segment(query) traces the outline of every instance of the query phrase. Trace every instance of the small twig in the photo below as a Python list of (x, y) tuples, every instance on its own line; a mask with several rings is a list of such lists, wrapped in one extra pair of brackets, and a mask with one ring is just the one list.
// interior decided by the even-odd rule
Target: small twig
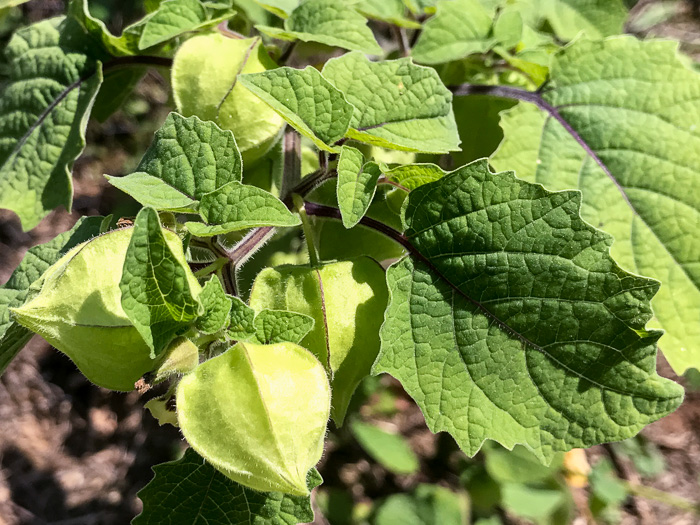
[(406, 32), (404, 28), (392, 24), (391, 28), (395, 38), (398, 43), (400, 55), (403, 57), (409, 56), (411, 51), (411, 46), (408, 40)]
[(286, 130), (284, 137), (284, 164), (280, 194), (282, 200), (286, 199), (299, 184), (301, 180), (301, 136), (291, 127)]
[(378, 179), (377, 184), (386, 184), (391, 185), (408, 193), (410, 190), (402, 185), (396, 182), (391, 180), (384, 176), (383, 176)]
[(295, 208), (301, 218), (304, 235), (307, 244), (307, 248), (311, 267), (315, 268), (319, 267), (319, 258), (314, 241), (312, 228), (305, 209), (305, 204), (302, 197), (298, 194), (294, 193), (292, 196)]

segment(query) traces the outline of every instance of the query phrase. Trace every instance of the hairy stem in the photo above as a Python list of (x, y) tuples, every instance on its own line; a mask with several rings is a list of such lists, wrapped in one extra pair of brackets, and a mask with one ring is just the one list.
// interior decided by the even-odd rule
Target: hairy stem
[(313, 238), (313, 231), (305, 209), (305, 204), (302, 197), (298, 194), (294, 193), (293, 196), (293, 200), (296, 211), (299, 213), (302, 223), (302, 227), (304, 232), (304, 236), (306, 241), (310, 263), (312, 268), (315, 268), (319, 266), (319, 258)]

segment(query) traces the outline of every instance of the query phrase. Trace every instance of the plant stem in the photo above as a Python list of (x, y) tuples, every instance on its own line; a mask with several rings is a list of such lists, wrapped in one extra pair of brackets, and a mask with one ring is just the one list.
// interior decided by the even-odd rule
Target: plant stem
[(623, 480), (622, 482), (628, 492), (634, 495), (659, 502), (696, 515), (700, 517), (700, 504), (679, 496), (651, 487)]
[(313, 231), (305, 209), (306, 204), (301, 196), (295, 193), (292, 196), (296, 211), (299, 213), (301, 220), (308, 251), (311, 267), (315, 268), (319, 266), (319, 259), (313, 238)]
[(410, 48), (411, 46), (407, 37), (405, 29), (401, 27), (395, 25), (391, 25), (391, 28), (398, 43), (400, 55), (403, 57), (406, 57), (410, 55)]
[(284, 138), (284, 164), (280, 194), (281, 199), (284, 200), (301, 181), (301, 136), (292, 128), (288, 128), (285, 133)]
[(141, 66), (172, 67), (173, 61), (171, 58), (154, 56), (134, 56), (116, 57), (104, 63), (103, 70), (107, 71), (111, 69), (122, 67)]
[(195, 272), (194, 275), (198, 278), (205, 277), (210, 274), (216, 272), (225, 266), (229, 262), (229, 258), (220, 257), (215, 261), (207, 266)]

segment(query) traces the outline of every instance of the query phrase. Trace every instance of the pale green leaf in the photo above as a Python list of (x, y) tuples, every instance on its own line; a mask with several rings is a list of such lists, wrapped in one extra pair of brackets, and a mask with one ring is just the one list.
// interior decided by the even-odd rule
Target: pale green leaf
[(627, 11), (623, 0), (535, 0), (533, 4), (536, 11), (545, 15), (554, 32), (561, 40), (568, 41), (572, 40), (581, 32), (591, 38), (601, 38), (622, 33), (627, 16)]
[(35, 24), (17, 31), (6, 46), (4, 52), (8, 67), (9, 80), (2, 86), (0, 96), (0, 207), (14, 211), (19, 217), (25, 230), (35, 227), (50, 210), (59, 206), (71, 210), (72, 200), (71, 170), (73, 163), (85, 146), (85, 129), (90, 110), (102, 80), (101, 64), (88, 55), (85, 39), (80, 28), (69, 20), (53, 19)]
[(264, 309), (256, 315), (254, 322), (256, 337), (261, 344), (271, 344), (285, 342), (289, 342), (297, 344), (313, 329), (314, 323), (314, 319), (307, 315), (289, 311)]
[(134, 230), (126, 255), (120, 287), (122, 294), (121, 303), (124, 311), (151, 349), (153, 357), (157, 357), (177, 333), (189, 327), (201, 313), (201, 304), (195, 295), (200, 292), (193, 285), (199, 286), (185, 263), (183, 253), (174, 253), (166, 242), (161, 227), (157, 212), (151, 208), (143, 208), (134, 221)]
[(230, 1), (216, 2), (202, 2), (198, 0), (164, 0), (158, 4), (157, 8), (138, 21), (125, 28), (120, 36), (113, 35), (102, 21), (90, 14), (87, 0), (70, 0), (68, 8), (69, 15), (77, 21), (112, 54), (118, 56), (135, 55), (146, 49), (166, 42), (185, 33), (212, 26), (232, 17), (235, 13)]
[(410, 191), (421, 186), (440, 179), (446, 174), (438, 165), (426, 163), (424, 164), (408, 164), (395, 167), (395, 168), (383, 170), (384, 175), (390, 180), (400, 185)]
[[(137, 494), (143, 502), (143, 511), (132, 521), (133, 525), (160, 525), (167, 522), (200, 525), (294, 525), (312, 521), (314, 517), (309, 496), (293, 496), (277, 492), (259, 492), (237, 484), (219, 472), (191, 449), (187, 449), (183, 457), (178, 460), (153, 466), (154, 478)], [(322, 480), (315, 469), (309, 472), (307, 482), (310, 489), (320, 484)]]
[(210, 193), (233, 181), (240, 182), (242, 177), (242, 160), (234, 136), (230, 131), (221, 129), (213, 122), (205, 122), (194, 116), (185, 118), (176, 113), (171, 113), (156, 134), (153, 141), (137, 168), (138, 172), (121, 178), (107, 177), (110, 183), (133, 197), (144, 206), (150, 206), (160, 210), (196, 211), (196, 204), (205, 194)]
[(359, 150), (343, 145), (338, 163), (337, 200), (342, 216), (343, 225), (347, 228), (351, 228), (358, 223), (367, 211), (375, 194), (378, 179), (381, 174), (379, 166), (375, 162), (366, 163), (363, 155)]
[(200, 236), (209, 236), (256, 227), (267, 226), (295, 226), (301, 224), (298, 216), (289, 211), (287, 207), (275, 196), (257, 187), (242, 184), (238, 182), (231, 182), (215, 191), (203, 196), (200, 205), (200, 213), (206, 224), (187, 221), (186, 226), (193, 235)]
[[(520, 177), (541, 183), (552, 189), (579, 188), (583, 193), (582, 218), (613, 235), (615, 239), (612, 254), (621, 265), (640, 274), (655, 278), (664, 283), (652, 302), (656, 318), (653, 323), (667, 331), (659, 345), (678, 374), (690, 367), (700, 367), (700, 239), (697, 234), (700, 211), (700, 75), (687, 67), (676, 54), (677, 44), (669, 41), (639, 41), (631, 37), (619, 37), (597, 42), (581, 41), (573, 44), (554, 59), (549, 87), (543, 94), (543, 100), (552, 106), (580, 137), (580, 143), (557, 121), (533, 106), (521, 104), (503, 116), (505, 139), (492, 161), (496, 167), (514, 169)], [(583, 143), (597, 156), (599, 163), (584, 150)]]
[(415, 65), (408, 58), (378, 62), (372, 62), (359, 52), (353, 52), (328, 61), (323, 68), (323, 76), (344, 93), (346, 98), (355, 108), (347, 136), (352, 139), (391, 149), (420, 152), (443, 153), (458, 150), (459, 138), (452, 108), (452, 94), (443, 84), (434, 69)]
[(541, 186), (516, 179), (511, 172), (490, 174), (486, 160), (480, 160), (412, 191), (405, 209), (406, 237), (414, 254), (393, 265), (387, 273), (391, 299), (381, 332), (382, 347), (373, 372), (390, 372), (418, 403), (432, 432), (448, 431), (469, 456), (476, 453), (487, 438), (497, 441), (509, 448), (522, 443), (545, 461), (558, 451), (624, 439), (677, 408), (683, 397), (683, 388), (656, 375), (656, 344), (662, 333), (643, 328), (652, 315), (649, 301), (658, 288), (658, 282), (626, 273), (609, 256), (610, 237), (579, 218), (580, 194), (575, 191), (550, 193)]
[(412, 29), (420, 29), (421, 25), (416, 21), (406, 17), (406, 4), (401, 0), (361, 0), (354, 5), (356, 10), (368, 18), (385, 22), (401, 27)]
[(437, 3), (437, 13), (424, 24), (422, 31), (412, 51), (412, 55), (417, 62), (428, 64), (438, 64), (458, 60), (471, 54), (487, 52), (496, 41), (490, 36), (492, 21), (491, 15), (478, 0), (443, 0)]
[(163, 180), (143, 172), (138, 172), (122, 177), (105, 176), (109, 183), (131, 196), (143, 206), (152, 207), (158, 210), (174, 210), (192, 212), (196, 209), (197, 201), (180, 191)]
[(239, 297), (228, 296), (232, 301), (232, 305), (230, 313), (230, 323), (227, 332), (234, 340), (242, 340), (244, 341), (252, 339), (255, 335), (255, 328), (254, 324), (255, 310), (246, 305)]
[(284, 67), (254, 74), (240, 75), (239, 81), (281, 115), (285, 120), (302, 134), (310, 139), (321, 149), (334, 152), (333, 144), (344, 136), (347, 131), (354, 109), (346, 100), (343, 94), (325, 79), (317, 69), (308, 66), (302, 70)]
[(45, 271), (73, 247), (99, 234), (102, 217), (80, 218), (72, 229), (59, 235), (47, 243), (30, 248), (21, 262), (4, 285), (0, 286), (0, 374), (2, 374), (10, 362), (35, 333), (21, 326), (11, 318), (9, 309), (20, 307), (29, 298), (31, 285), (40, 278)]
[(307, 42), (314, 42), (375, 55), (383, 54), (382, 49), (376, 41), (370, 28), (366, 25), (367, 20), (353, 8), (351, 4), (334, 0), (306, 0), (299, 5), (284, 22), (284, 32), (280, 31), (270, 27), (258, 26), (258, 29), (276, 38), (297, 39)]
[(210, 279), (203, 287), (199, 299), (203, 306), (204, 310), (204, 314), (196, 320), (196, 326), (200, 331), (206, 334), (213, 334), (222, 330), (227, 327), (230, 321), (230, 314), (232, 306), (232, 299), (225, 292), (217, 276), (213, 275)]
[(351, 431), (364, 450), (377, 462), (393, 473), (401, 475), (413, 474), (419, 470), (419, 462), (417, 457), (406, 440), (400, 433), (387, 431), (375, 425), (355, 420), (350, 423)]
[(268, 11), (282, 18), (287, 18), (291, 13), (299, 4), (299, 0), (255, 0), (255, 2)]

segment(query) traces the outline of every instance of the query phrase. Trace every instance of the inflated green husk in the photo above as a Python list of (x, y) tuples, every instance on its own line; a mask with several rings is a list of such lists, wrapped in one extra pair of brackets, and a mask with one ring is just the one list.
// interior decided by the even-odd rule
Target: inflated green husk
[[(134, 228), (124, 228), (107, 233), (77, 246), (64, 255), (59, 261), (49, 268), (34, 286), (36, 295), (21, 307), (13, 310), (13, 314), (19, 323), (40, 335), (56, 348), (69, 356), (84, 375), (95, 384), (109, 389), (124, 391), (133, 390), (135, 382), (156, 365), (149, 355), (150, 349), (129, 320), (121, 305), (120, 281), (127, 248)], [(181, 242), (173, 232), (163, 230), (167, 243), (177, 258), (184, 262)], [(201, 289), (194, 276), (190, 274), (189, 283), (192, 290)]]

